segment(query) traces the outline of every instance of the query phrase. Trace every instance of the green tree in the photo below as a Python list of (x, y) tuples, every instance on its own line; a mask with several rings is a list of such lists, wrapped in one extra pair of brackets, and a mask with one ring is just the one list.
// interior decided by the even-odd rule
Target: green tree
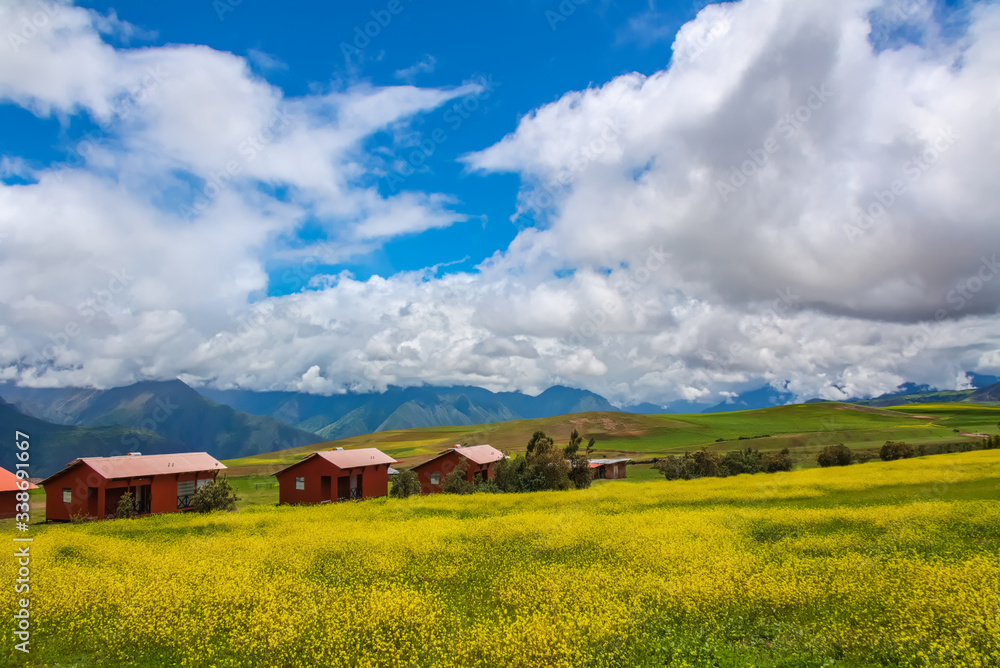
[(217, 479), (207, 483), (198, 490), (192, 500), (192, 508), (197, 512), (206, 513), (218, 510), (223, 511), (236, 511), (236, 502), (240, 500), (235, 491), (224, 474)]
[(737, 450), (728, 452), (723, 455), (721, 463), (721, 473), (725, 475), (755, 474), (761, 472), (763, 467), (763, 457), (759, 451), (748, 447), (744, 450)]
[(569, 476), (570, 465), (566, 459), (563, 449), (555, 447), (553, 440), (545, 435), (544, 432), (539, 431), (534, 433), (529, 443), (526, 458), (527, 466), (525, 472), (524, 485), (525, 491), (558, 490), (569, 489), (572, 485)]
[(125, 519), (135, 517), (135, 501), (131, 491), (126, 491), (120, 498), (117, 507), (115, 517), (119, 519)]
[(836, 444), (838, 445), (826, 446), (817, 454), (817, 462), (821, 467), (844, 466), (851, 464), (854, 458), (852, 450), (843, 444)]
[(392, 481), (392, 485), (390, 495), (395, 498), (404, 498), (422, 493), (419, 478), (415, 471), (411, 469), (401, 471), (395, 475)]
[(494, 463), (494, 481), (501, 492), (515, 493), (525, 491), (525, 479), (527, 468), (527, 460), (523, 454), (518, 454), (513, 457), (508, 457), (505, 451), (504, 458)]
[(460, 494), (471, 494), (474, 489), (473, 483), (468, 480), (468, 467), (466, 459), (460, 456), (458, 465), (450, 472), (446, 475), (441, 489), (443, 493)]
[(583, 489), (590, 486), (592, 477), (589, 461), (594, 449), (595, 439), (591, 438), (585, 451), (581, 453), (579, 449), (583, 439), (575, 428), (570, 437), (570, 441), (564, 450), (564, 455), (570, 466), (568, 476), (573, 486), (577, 489)]
[(784, 448), (778, 453), (769, 453), (763, 456), (762, 464), (764, 473), (773, 473), (781, 471), (791, 471), (793, 466), (789, 448)]
[(880, 448), (879, 456), (884, 461), (892, 461), (900, 459), (913, 457), (914, 453), (913, 449), (909, 444), (902, 442), (886, 441), (884, 445)]

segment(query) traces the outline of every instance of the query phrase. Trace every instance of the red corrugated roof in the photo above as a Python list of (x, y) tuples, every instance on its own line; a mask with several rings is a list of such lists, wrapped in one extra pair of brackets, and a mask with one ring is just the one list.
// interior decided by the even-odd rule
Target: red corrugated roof
[(503, 453), (489, 445), (476, 445), (478, 446), (456, 447), (444, 451), (414, 468), (418, 468), (450, 453), (455, 452), (460, 454), (476, 464), (486, 464), (498, 461), (504, 458)]
[(312, 453), (301, 460), (275, 473), (277, 475), (315, 457), (320, 457), (342, 469), (346, 469), (385, 464), (397, 463), (396, 460), (376, 448), (363, 448), (359, 449), (322, 451)]
[(43, 481), (43, 483), (80, 464), (86, 464), (107, 479), (147, 477), (156, 475), (199, 472), (203, 471), (222, 470), (228, 468), (206, 452), (171, 454), (81, 458), (70, 462), (66, 468)]
[[(0, 468), (0, 492), (19, 491), (23, 491), (19, 485), (20, 479), (13, 473), (4, 469)], [(28, 489), (37, 489), (36, 485), (29, 483)]]

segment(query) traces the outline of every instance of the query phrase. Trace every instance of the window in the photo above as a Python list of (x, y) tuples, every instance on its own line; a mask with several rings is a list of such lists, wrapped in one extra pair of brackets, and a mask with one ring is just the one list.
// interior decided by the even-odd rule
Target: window
[(440, 485), (440, 472), (432, 472), (430, 478), (430, 483), (433, 485)]
[(296, 477), (295, 482), (295, 490), (305, 490), (305, 477)]
[(201, 479), (197, 480), (196, 488), (199, 490), (210, 482), (212, 482), (212, 478), (204, 478), (206, 479)]
[(62, 499), (64, 503), (72, 503), (72, 492), (71, 488), (63, 488), (62, 493)]
[(196, 489), (196, 483), (194, 480), (178, 482), (177, 489), (177, 508), (180, 509), (188, 508), (192, 506), (192, 502)]

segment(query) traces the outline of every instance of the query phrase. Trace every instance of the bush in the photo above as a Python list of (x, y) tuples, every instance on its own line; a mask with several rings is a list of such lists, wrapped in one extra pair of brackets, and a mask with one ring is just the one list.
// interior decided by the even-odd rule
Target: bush
[(468, 466), (465, 457), (460, 457), (459, 464), (450, 472), (446, 475), (441, 488), (443, 493), (458, 494), (471, 494), (473, 491), (473, 483), (468, 480)]
[(722, 458), (721, 465), (723, 475), (755, 474), (761, 472), (763, 467), (763, 457), (759, 451), (748, 448), (747, 449), (727, 452)]
[(995, 435), (985, 438), (983, 444), (983, 449), (996, 449), (1000, 448), (1000, 436)]
[(910, 458), (914, 456), (914, 451), (911, 446), (904, 442), (899, 442), (887, 441), (880, 449), (879, 456), (884, 461), (892, 461), (905, 458)]
[(126, 519), (134, 517), (135, 513), (135, 503), (134, 498), (130, 491), (126, 491), (120, 498), (117, 507), (115, 515), (116, 519)]
[(195, 512), (206, 513), (218, 510), (223, 511), (236, 511), (236, 503), (239, 499), (236, 494), (236, 490), (231, 486), (225, 475), (209, 482), (198, 490), (192, 500), (192, 507)]
[(418, 475), (413, 469), (403, 470), (394, 476), (390, 493), (393, 498), (406, 498), (412, 495), (419, 495), (421, 492), (421, 487)]
[(852, 461), (856, 464), (864, 464), (874, 459), (878, 456), (877, 452), (870, 450), (857, 450), (852, 452)]
[(773, 473), (781, 471), (792, 471), (793, 464), (788, 447), (784, 448), (778, 453), (769, 453), (763, 456), (762, 466), (765, 473)]
[(501, 493), (502, 491), (493, 479), (481, 480), (475, 480), (473, 493)]
[(819, 453), (817, 457), (817, 462), (821, 467), (840, 466), (846, 466), (852, 463), (854, 457), (851, 449), (841, 443), (836, 445), (824, 447)]
[(674, 455), (670, 455), (657, 461), (652, 467), (664, 476), (666, 480), (689, 479), (686, 473), (683, 459)]

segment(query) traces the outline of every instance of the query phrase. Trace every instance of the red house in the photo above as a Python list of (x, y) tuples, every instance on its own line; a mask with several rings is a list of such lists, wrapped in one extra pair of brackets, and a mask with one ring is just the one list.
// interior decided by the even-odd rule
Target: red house
[[(20, 479), (14, 474), (4, 469), (0, 468), (0, 519), (5, 519), (14, 518), (17, 513), (15, 507), (18, 502), (16, 498), (17, 492), (26, 491), (21, 489), (20, 483), (25, 482)], [(27, 489), (37, 489), (37, 486), (31, 483), (27, 483)]]
[(589, 464), (593, 479), (621, 479), (626, 477), (626, 466), (631, 458), (620, 458), (616, 459), (590, 459)]
[(155, 455), (132, 455), (75, 459), (66, 468), (42, 481), (46, 494), (46, 520), (67, 521), (80, 515), (98, 518), (114, 517), (123, 494), (130, 491), (135, 501), (135, 512), (140, 515), (173, 512), (189, 509), (194, 495), (199, 488), (216, 478), (219, 471), (227, 468), (205, 452)]
[(422, 494), (427, 494), (440, 492), (446, 475), (452, 471), (464, 460), (467, 465), (467, 481), (494, 479), (494, 463), (504, 458), (503, 453), (488, 445), (480, 445), (463, 447), (457, 445), (453, 448), (442, 452), (438, 455), (414, 468), (420, 481)]
[(284, 504), (310, 504), (387, 496), (388, 492), (389, 465), (397, 461), (377, 449), (373, 448), (315, 452), (274, 474), (279, 483), (279, 503)]

